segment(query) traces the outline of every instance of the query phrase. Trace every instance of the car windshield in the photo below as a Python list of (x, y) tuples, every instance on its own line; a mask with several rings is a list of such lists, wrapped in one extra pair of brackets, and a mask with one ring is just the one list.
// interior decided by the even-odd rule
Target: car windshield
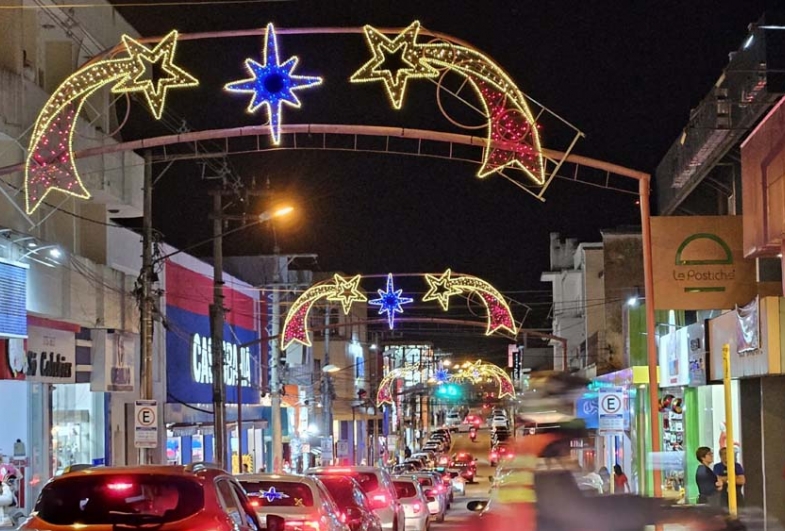
[(428, 486), (432, 486), (433, 482), (432, 478), (428, 477), (419, 477), (418, 480), (421, 485)]
[(109, 525), (114, 524), (141, 525), (147, 522), (160, 524), (181, 520), (198, 512), (204, 505), (204, 495), (201, 485), (191, 479), (168, 475), (147, 473), (114, 475), (106, 474), (66, 477), (45, 485), (35, 506), (38, 517), (49, 524), (67, 526), (76, 524), (89, 525)]
[(355, 496), (355, 482), (349, 478), (341, 476), (329, 476), (320, 478), (340, 509), (345, 509), (350, 506), (358, 506)]
[(408, 481), (393, 481), (394, 485), (398, 498), (409, 498), (417, 496), (417, 491), (416, 487), (412, 482)]
[(240, 480), (241, 484), (249, 496), (252, 497), (254, 502), (257, 502), (259, 507), (312, 507), (314, 504), (314, 497), (309, 484), (291, 481), (246, 481)]

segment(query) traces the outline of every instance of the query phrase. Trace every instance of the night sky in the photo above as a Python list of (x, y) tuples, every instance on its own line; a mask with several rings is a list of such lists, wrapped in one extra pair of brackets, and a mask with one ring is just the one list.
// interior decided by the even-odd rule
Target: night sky
[[(456, 36), (485, 52), (507, 71), (523, 92), (586, 133), (574, 152), (651, 173), (686, 124), (691, 110), (708, 92), (728, 62), (728, 53), (741, 47), (749, 23), (758, 20), (766, 8), (763, 1), (716, 1), (712, 0), (639, 2), (582, 1), (349, 1), (331, 0), (119, 8), (128, 21), (144, 36), (162, 35), (175, 28), (181, 33), (260, 28), (273, 21), (277, 27), (350, 26), (403, 27), (419, 19), (425, 28)], [(233, 157), (230, 165), (246, 184), (270, 182), (277, 195), (296, 198), (300, 215), (277, 225), (277, 240), (282, 252), (318, 253), (318, 270), (368, 274), (440, 272), (448, 267), (484, 278), (514, 300), (533, 309), (522, 325), (533, 328), (548, 327), (549, 285), (539, 281), (541, 271), (548, 269), (549, 231), (596, 242), (601, 229), (640, 223), (636, 197), (556, 179), (541, 203), (501, 178), (477, 179), (475, 164), (406, 156), (291, 150)], [(386, 125), (485, 135), (455, 129), (437, 110), (435, 86), (427, 80), (410, 81), (403, 110), (393, 111), (381, 83), (349, 84), (348, 77), (371, 57), (360, 34), (347, 36), (278, 35), (281, 59), (299, 55), (298, 74), (324, 76), (325, 85), (299, 93), (302, 109), (284, 108), (283, 123), (333, 123)], [(262, 123), (265, 116), (245, 114), (248, 96), (223, 93), (224, 83), (248, 77), (242, 63), (246, 57), (261, 59), (262, 36), (217, 41), (183, 42), (178, 47), (177, 63), (202, 81), (201, 89), (172, 92), (166, 109), (198, 130)], [(171, 244), (184, 247), (211, 236), (208, 190), (220, 182), (201, 180), (201, 167), (192, 161), (174, 164), (155, 188), (155, 226)], [(255, 227), (226, 238), (226, 254), (271, 253), (273, 245), (270, 231)], [(127, 139), (166, 133), (138, 108), (123, 134)], [(363, 285), (371, 292), (384, 283), (380, 280)], [(516, 319), (524, 317), (525, 306), (515, 305)], [(248, 210), (264, 211), (266, 204), (247, 205)], [(193, 251), (196, 255), (210, 253), (209, 246)], [(473, 119), (457, 108), (455, 117)], [(546, 148), (550, 131), (542, 131)]]

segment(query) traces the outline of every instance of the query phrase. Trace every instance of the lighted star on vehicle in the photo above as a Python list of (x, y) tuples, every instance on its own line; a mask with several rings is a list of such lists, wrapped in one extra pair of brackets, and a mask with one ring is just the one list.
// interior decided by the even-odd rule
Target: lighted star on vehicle
[(386, 313), (389, 329), (394, 329), (395, 313), (403, 313), (402, 305), (412, 303), (414, 299), (407, 297), (401, 297), (402, 289), (395, 290), (392, 273), (387, 275), (386, 291), (377, 290), (380, 298), (368, 301), (368, 305), (379, 306), (379, 314), (381, 315)]
[(298, 109), (301, 104), (294, 91), (322, 84), (322, 77), (293, 75), (293, 72), (299, 60), (295, 55), (282, 64), (279, 59), (277, 41), (273, 24), (268, 24), (265, 39), (265, 55), (263, 65), (249, 58), (245, 62), (246, 68), (253, 77), (224, 85), (227, 91), (254, 94), (247, 110), (253, 114), (262, 106), (266, 106), (268, 111), (268, 117), (273, 143), (277, 145), (280, 141), (280, 122), (283, 102)]

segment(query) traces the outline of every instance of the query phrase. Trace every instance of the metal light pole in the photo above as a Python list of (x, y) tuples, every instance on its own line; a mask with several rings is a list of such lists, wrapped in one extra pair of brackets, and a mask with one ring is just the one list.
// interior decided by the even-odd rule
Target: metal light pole
[[(328, 372), (324, 372), (322, 377), (323, 385), (323, 391), (322, 395), (324, 435), (332, 440), (333, 432), (332, 401), (332, 377)], [(324, 326), (325, 324), (324, 334), (324, 342), (323, 369), (326, 369), (330, 362), (330, 308), (326, 305), (325, 309)]]
[(213, 303), (210, 307), (213, 392), (213, 419), (214, 461), (221, 468), (226, 469), (226, 440), (224, 370), (223, 328), (224, 324), (223, 289), (223, 280), (222, 217), (222, 193), (219, 189), (213, 196), (213, 259), (214, 263), (213, 280)]

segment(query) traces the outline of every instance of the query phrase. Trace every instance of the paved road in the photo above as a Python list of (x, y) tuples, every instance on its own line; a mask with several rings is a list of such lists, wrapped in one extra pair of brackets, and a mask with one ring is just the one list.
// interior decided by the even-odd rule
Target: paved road
[(467, 433), (453, 433), (453, 442), (452, 453), (461, 452), (468, 452), (476, 458), (477, 464), (477, 483), (466, 485), (466, 496), (462, 497), (456, 496), (451, 509), (448, 513), (444, 522), (432, 524), (432, 529), (436, 531), (452, 529), (468, 529), (467, 525), (477, 516), (466, 509), (466, 505), (469, 501), (477, 499), (486, 499), (488, 495), (489, 483), (488, 477), (494, 474), (494, 469), (488, 464), (488, 455), (490, 448), (490, 432), (486, 427), (479, 431), (475, 442), (471, 441)]

